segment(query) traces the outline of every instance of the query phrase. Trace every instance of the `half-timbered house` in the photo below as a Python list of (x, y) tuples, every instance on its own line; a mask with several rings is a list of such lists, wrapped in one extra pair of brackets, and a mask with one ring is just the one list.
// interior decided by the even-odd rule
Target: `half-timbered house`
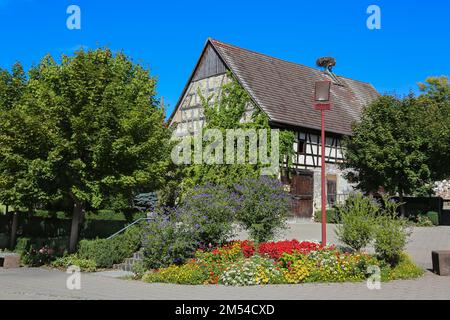
[(320, 165), (321, 161), (320, 112), (313, 109), (314, 82), (322, 80), (332, 80), (333, 109), (326, 114), (326, 148), (327, 196), (329, 205), (339, 202), (353, 190), (352, 186), (343, 176), (337, 164), (344, 160), (341, 144), (342, 137), (352, 133), (351, 126), (353, 122), (358, 120), (363, 107), (378, 97), (378, 93), (371, 84), (336, 75), (329, 72), (282, 60), (211, 39), (208, 40), (170, 118), (171, 125), (176, 125), (176, 131), (179, 135), (192, 134), (201, 129), (205, 122), (198, 90), (205, 96), (218, 93), (221, 87), (228, 79), (227, 73), (231, 72), (241, 85), (250, 95), (253, 105), (248, 108), (245, 117), (251, 117), (253, 107), (259, 108), (269, 117), (271, 127), (289, 129), (295, 132), (296, 140), (293, 146), (295, 154), (290, 172), (282, 171), (281, 180), (290, 187), (293, 198), (293, 215), (310, 219), (314, 210), (319, 209), (321, 192)]

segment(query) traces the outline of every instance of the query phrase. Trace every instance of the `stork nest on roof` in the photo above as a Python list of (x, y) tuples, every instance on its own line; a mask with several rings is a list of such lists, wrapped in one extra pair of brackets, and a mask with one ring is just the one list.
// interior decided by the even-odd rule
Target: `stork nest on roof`
[(336, 65), (336, 59), (332, 57), (321, 57), (316, 61), (316, 65), (319, 67), (326, 68), (330, 70)]

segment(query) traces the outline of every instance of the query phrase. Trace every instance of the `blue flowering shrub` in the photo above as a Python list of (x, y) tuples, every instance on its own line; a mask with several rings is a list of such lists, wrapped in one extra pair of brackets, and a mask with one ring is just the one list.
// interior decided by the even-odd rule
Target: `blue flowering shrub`
[(184, 200), (181, 206), (182, 210), (190, 214), (199, 232), (199, 241), (202, 246), (218, 246), (223, 245), (229, 239), (234, 236), (233, 223), (235, 219), (238, 204), (239, 200), (236, 193), (225, 186), (221, 185), (205, 184), (207, 185), (195, 187)]
[(238, 207), (236, 216), (238, 221), (248, 232), (251, 238), (256, 242), (264, 242), (274, 239), (277, 233), (286, 227), (287, 216), (290, 206), (290, 195), (284, 189), (282, 184), (279, 180), (264, 176), (254, 179), (248, 179), (244, 180), (239, 184), (235, 184), (234, 187), (238, 195)]
[(143, 245), (144, 262), (147, 268), (154, 269), (168, 266), (172, 264), (180, 265), (193, 256), (198, 244), (199, 233), (191, 216), (180, 208), (163, 208), (151, 214), (151, 220), (144, 226)]
[(215, 246), (223, 244), (234, 235), (232, 223), (233, 224), (238, 200), (237, 195), (224, 186), (209, 185), (199, 186), (190, 191), (177, 208), (166, 208), (154, 213), (145, 229), (143, 245), (146, 264), (149, 268), (158, 268), (174, 264), (178, 265), (193, 257), (196, 249)]
[(143, 243), (143, 249), (146, 267), (153, 269), (182, 264), (189, 259), (194, 257), (195, 251), (223, 245), (234, 236), (233, 222), (237, 222), (248, 231), (251, 238), (256, 242), (263, 242), (273, 239), (278, 232), (286, 227), (286, 220), (290, 205), (290, 197), (278, 180), (263, 176), (256, 179), (247, 179), (236, 185), (231, 189), (222, 185), (208, 184), (194, 188), (188, 193), (176, 208), (165, 208), (155, 212), (145, 228)]

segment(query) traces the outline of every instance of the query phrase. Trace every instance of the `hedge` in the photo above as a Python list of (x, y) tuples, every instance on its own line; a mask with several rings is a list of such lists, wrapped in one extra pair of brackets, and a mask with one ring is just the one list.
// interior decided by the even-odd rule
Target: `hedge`
[[(326, 210), (326, 222), (330, 224), (338, 223), (338, 217), (337, 210), (333, 209), (330, 209)], [(314, 221), (316, 222), (320, 222), (322, 221), (321, 210), (317, 210), (314, 214)]]
[[(61, 238), (67, 238), (70, 236), (71, 224), (71, 219), (46, 218), (37, 216), (33, 216), (29, 217), (26, 213), (20, 213), (19, 216), (17, 237), (36, 239)], [(87, 217), (80, 226), (79, 235), (80, 239), (87, 239), (104, 238), (108, 237), (116, 232), (126, 226), (129, 222), (125, 220), (107, 220), (87, 219)], [(6, 248), (9, 241), (12, 216), (13, 215), (10, 214), (6, 215), (0, 215), (0, 248)], [(137, 216), (132, 218), (139, 218)]]
[(106, 239), (84, 240), (80, 241), (78, 248), (78, 256), (83, 259), (87, 259), (95, 261), (97, 267), (104, 268), (111, 268), (115, 264), (123, 262), (124, 259), (129, 258), (139, 249), (141, 244), (142, 230), (139, 226), (133, 226), (126, 230), (124, 234), (119, 235), (111, 239)]
[(439, 214), (437, 212), (429, 211), (431, 212), (427, 212), (426, 215), (430, 221), (434, 224), (432, 225), (438, 226), (439, 224)]

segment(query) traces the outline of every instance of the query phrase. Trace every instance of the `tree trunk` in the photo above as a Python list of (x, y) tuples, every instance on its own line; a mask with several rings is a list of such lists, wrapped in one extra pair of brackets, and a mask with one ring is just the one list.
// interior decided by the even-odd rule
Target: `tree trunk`
[(72, 253), (76, 252), (78, 242), (79, 230), (79, 225), (81, 220), (83, 209), (83, 203), (80, 201), (76, 200), (74, 201), (73, 214), (71, 228), (70, 237), (69, 252)]
[(14, 250), (16, 243), (17, 234), (18, 222), (18, 215), (17, 211), (14, 211), (13, 213), (13, 217), (12, 221), (10, 239), (10, 249), (13, 250)]
[(28, 218), (32, 218), (33, 214), (34, 211), (32, 206), (31, 206), (29, 207), (28, 208)]
[(400, 191), (399, 194), (400, 210), (400, 214), (403, 219), (406, 215), (406, 209), (404, 204), (404, 200), (403, 191)]

